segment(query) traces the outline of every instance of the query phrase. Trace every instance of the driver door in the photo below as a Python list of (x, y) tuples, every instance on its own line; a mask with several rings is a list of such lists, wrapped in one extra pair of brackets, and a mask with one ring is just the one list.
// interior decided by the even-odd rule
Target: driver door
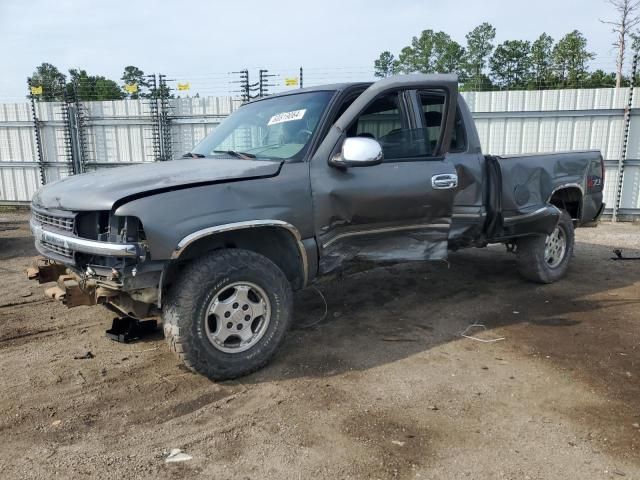
[[(457, 96), (457, 79), (447, 75), (414, 75), (400, 79), (393, 77), (376, 82), (361, 94), (335, 122), (312, 158), (310, 168), (314, 213), (314, 228), (320, 251), (320, 273), (327, 273), (349, 260), (396, 261), (446, 259), (454, 196), (457, 186), (457, 176), (454, 166), (446, 158), (454, 124)], [(376, 140), (381, 145), (384, 156), (382, 163), (367, 166), (344, 168), (332, 163), (331, 159), (338, 155), (345, 140), (350, 137), (362, 137)], [(422, 108), (417, 104), (415, 90), (432, 91), (443, 98), (441, 128), (423, 128)]]

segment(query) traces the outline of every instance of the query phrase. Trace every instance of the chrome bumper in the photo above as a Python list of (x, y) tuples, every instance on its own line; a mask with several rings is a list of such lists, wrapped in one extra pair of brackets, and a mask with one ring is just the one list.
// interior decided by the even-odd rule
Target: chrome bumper
[(37, 242), (41, 243), (44, 242), (53, 245), (75, 252), (90, 254), (101, 256), (126, 257), (137, 257), (144, 258), (145, 252), (143, 248), (137, 244), (124, 244), (105, 242), (80, 238), (72, 235), (67, 235), (49, 230), (45, 230), (41, 224), (34, 223), (33, 218), (30, 222), (30, 228)]

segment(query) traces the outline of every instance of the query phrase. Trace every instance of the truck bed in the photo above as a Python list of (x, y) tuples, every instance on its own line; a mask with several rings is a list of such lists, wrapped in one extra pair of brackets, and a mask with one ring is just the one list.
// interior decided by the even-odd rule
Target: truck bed
[[(577, 226), (593, 221), (602, 210), (603, 161), (600, 151), (581, 151), (527, 154), (523, 155), (486, 156), (489, 170), (490, 199), (489, 204), (495, 215), (500, 217), (501, 229), (496, 223), (493, 230), (494, 234), (501, 237), (518, 236), (520, 232), (529, 234), (533, 231), (545, 232), (556, 215), (555, 208), (551, 204), (570, 212)], [(554, 198), (555, 193), (562, 191), (562, 197)]]

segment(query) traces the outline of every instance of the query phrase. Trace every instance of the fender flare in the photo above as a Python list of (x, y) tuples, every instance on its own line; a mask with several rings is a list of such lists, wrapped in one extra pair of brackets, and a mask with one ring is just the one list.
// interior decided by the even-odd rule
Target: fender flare
[(291, 224), (280, 220), (274, 220), (267, 219), (263, 220), (256, 220), (237, 222), (209, 227), (199, 230), (188, 235), (179, 241), (171, 256), (171, 260), (177, 260), (191, 244), (200, 239), (226, 232), (256, 228), (267, 227), (275, 227), (284, 229), (292, 235), (298, 248), (298, 252), (302, 262), (303, 287), (307, 285), (308, 279), (308, 260), (305, 247), (302, 242), (302, 238), (298, 229)]

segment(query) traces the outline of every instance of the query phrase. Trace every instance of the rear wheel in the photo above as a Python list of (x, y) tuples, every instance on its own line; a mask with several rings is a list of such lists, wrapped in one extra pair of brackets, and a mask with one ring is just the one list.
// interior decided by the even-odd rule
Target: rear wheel
[(552, 233), (546, 236), (536, 236), (517, 239), (517, 264), (518, 270), (522, 276), (531, 281), (539, 283), (553, 283), (564, 276), (568, 268), (570, 260), (573, 255), (575, 238), (573, 223), (569, 214), (563, 209), (558, 224)]
[(224, 380), (248, 374), (262, 367), (268, 362), (282, 342), (292, 318), (292, 298), (291, 287), (283, 272), (272, 262), (264, 256), (245, 250), (234, 249), (217, 251), (195, 260), (186, 267), (170, 291), (163, 312), (165, 336), (171, 348), (185, 363), (189, 368), (205, 375), (214, 380)]

